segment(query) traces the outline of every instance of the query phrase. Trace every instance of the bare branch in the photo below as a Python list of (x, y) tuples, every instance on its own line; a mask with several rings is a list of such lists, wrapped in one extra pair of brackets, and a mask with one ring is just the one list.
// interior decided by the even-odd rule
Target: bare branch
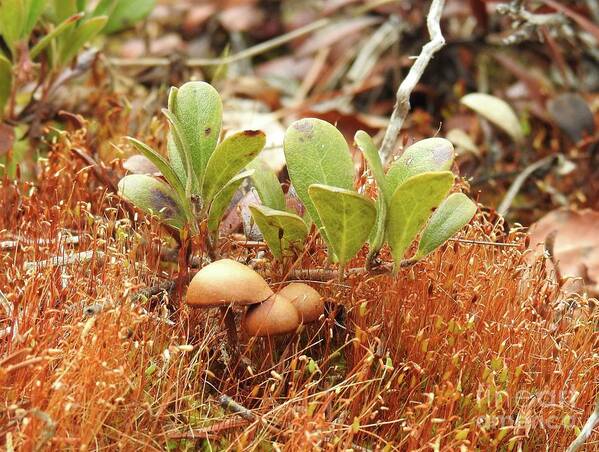
[(594, 428), (599, 422), (599, 395), (597, 395), (594, 410), (591, 415), (588, 419), (579, 435), (570, 445), (567, 450), (567, 452), (577, 452), (584, 444), (591, 434)]
[[(192, 68), (197, 67), (226, 65), (261, 54), (267, 51), (280, 46), (288, 42), (315, 31), (322, 28), (331, 23), (330, 19), (324, 18), (306, 25), (297, 29), (251, 47), (230, 56), (219, 58), (191, 58), (185, 61), (185, 65)], [(128, 59), (124, 58), (110, 58), (109, 60), (112, 65), (123, 67), (167, 66), (171, 64), (172, 60), (168, 58), (158, 58), (151, 57), (147, 58)]]
[(552, 165), (555, 161), (557, 157), (554, 155), (550, 155), (539, 160), (531, 164), (524, 169), (512, 183), (500, 204), (496, 209), (498, 214), (502, 216), (505, 216), (509, 210), (513, 200), (520, 190), (525, 181), (536, 171), (542, 168)]
[(388, 162), (393, 150), (399, 133), (410, 109), (410, 95), (417, 84), (433, 56), (438, 51), (445, 45), (445, 40), (442, 34), (440, 24), (441, 16), (445, 1), (443, 0), (433, 0), (427, 18), (427, 26), (431, 40), (425, 45), (407, 75), (398, 88), (396, 95), (396, 102), (379, 152), (382, 162)]

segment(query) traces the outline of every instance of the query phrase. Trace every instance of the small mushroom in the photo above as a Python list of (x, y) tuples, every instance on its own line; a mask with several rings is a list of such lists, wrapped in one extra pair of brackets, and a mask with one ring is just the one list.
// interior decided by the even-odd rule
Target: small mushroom
[(243, 323), (245, 329), (248, 334), (252, 336), (271, 336), (288, 333), (295, 331), (301, 323), (299, 313), (290, 301), (277, 293), (264, 302), (250, 307), (246, 313)]
[(252, 269), (236, 261), (229, 259), (221, 259), (202, 268), (193, 278), (187, 290), (187, 303), (193, 307), (214, 307), (227, 306), (232, 304), (241, 305), (248, 305), (263, 302), (274, 293), (263, 278)]
[(186, 303), (192, 307), (201, 308), (219, 307), (221, 311), (225, 325), (227, 329), (229, 345), (233, 353), (238, 356), (238, 344), (235, 320), (231, 307), (235, 305), (243, 306), (260, 303), (272, 296), (273, 292), (263, 278), (252, 269), (236, 261), (229, 259), (223, 259), (214, 262), (202, 268), (193, 278), (187, 290)]
[(303, 283), (291, 283), (282, 289), (278, 294), (286, 298), (291, 302), (298, 312), (301, 320), (304, 324), (312, 322), (318, 319), (324, 313), (324, 303), (320, 294), (315, 289), (308, 285)]

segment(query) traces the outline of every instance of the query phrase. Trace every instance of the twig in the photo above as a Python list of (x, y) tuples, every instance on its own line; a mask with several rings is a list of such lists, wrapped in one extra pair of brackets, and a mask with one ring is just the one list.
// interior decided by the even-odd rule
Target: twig
[(173, 440), (188, 439), (216, 439), (220, 438), (219, 432), (246, 426), (249, 422), (244, 419), (234, 419), (230, 420), (219, 422), (208, 427), (193, 429), (189, 431), (177, 433), (169, 434), (168, 438)]
[(25, 270), (38, 270), (47, 267), (58, 267), (80, 263), (88, 262), (94, 258), (101, 260), (105, 258), (104, 252), (91, 250), (64, 256), (55, 256), (47, 260), (33, 261), (25, 262), (24, 267)]
[[(331, 23), (331, 19), (324, 18), (292, 31), (248, 48), (235, 54), (222, 58), (192, 58), (185, 61), (185, 66), (190, 67), (217, 66), (230, 64), (262, 53), (282, 45), (297, 38), (322, 28)], [(110, 63), (116, 66), (126, 67), (169, 66), (172, 62), (169, 58), (144, 58), (134, 59), (110, 58)]]
[[(329, 269), (318, 268), (314, 269), (297, 269), (292, 271), (288, 276), (289, 279), (311, 281), (319, 282), (339, 279), (341, 275), (339, 271), (335, 269)], [(373, 276), (393, 273), (393, 264), (386, 263), (371, 269), (367, 269), (363, 267), (350, 268), (343, 271), (344, 276), (367, 274)], [(419, 261), (411, 259), (407, 259), (400, 262), (399, 267), (403, 268), (410, 267)]]
[(560, 13), (538, 14), (528, 11), (524, 6), (524, 2), (520, 0), (514, 0), (510, 3), (505, 3), (497, 5), (496, 10), (499, 15), (509, 15), (514, 21), (514, 26), (517, 28), (516, 31), (504, 39), (504, 43), (508, 45), (517, 44), (530, 39), (536, 34), (540, 39), (539, 31), (540, 27), (561, 27), (567, 23), (565, 16)]
[(591, 434), (594, 428), (599, 422), (599, 395), (597, 395), (594, 410), (583, 427), (583, 428), (577, 438), (571, 443), (566, 452), (577, 452), (584, 444)]
[(502, 216), (506, 215), (516, 195), (517, 195), (525, 181), (536, 171), (553, 163), (553, 162), (557, 157), (554, 155), (550, 155), (531, 164), (524, 169), (516, 178), (511, 185), (497, 209), (497, 213)]
[(141, 289), (132, 297), (132, 301), (136, 302), (143, 298), (149, 299), (150, 298), (164, 292), (169, 293), (173, 291), (176, 285), (174, 280), (170, 280), (165, 282), (152, 286)]
[[(37, 244), (43, 246), (49, 245), (54, 243), (57, 241), (54, 239), (41, 239), (35, 240), (29, 239), (22, 237), (18, 237), (14, 240), (8, 240), (0, 242), (0, 250), (7, 250), (16, 248), (22, 245), (26, 245)], [(62, 239), (64, 244), (79, 244), (79, 236), (67, 236)]]
[(441, 16), (445, 1), (443, 0), (433, 0), (427, 16), (427, 27), (431, 39), (428, 43), (424, 45), (420, 54), (399, 87), (396, 94), (396, 102), (379, 152), (382, 162), (388, 162), (393, 150), (399, 133), (410, 109), (410, 96), (413, 90), (416, 86), (434, 54), (442, 48), (445, 44), (445, 40), (442, 34), (440, 24)]
[(466, 239), (454, 238), (450, 238), (448, 241), (461, 243), (472, 244), (487, 246), (510, 247), (521, 247), (521, 243), (512, 243), (496, 242), (477, 240)]
[(239, 415), (244, 419), (251, 422), (255, 421), (258, 417), (248, 409), (238, 403), (230, 397), (224, 394), (219, 397), (219, 403), (221, 407)]

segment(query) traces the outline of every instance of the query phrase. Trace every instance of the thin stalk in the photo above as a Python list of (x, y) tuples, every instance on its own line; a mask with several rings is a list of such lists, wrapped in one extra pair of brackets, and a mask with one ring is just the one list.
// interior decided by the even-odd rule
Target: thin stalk
[(234, 315), (231, 306), (224, 306), (219, 308), (220, 309), (227, 332), (227, 338), (233, 364), (232, 368), (236, 368), (239, 363), (239, 345), (237, 331), (237, 327)]

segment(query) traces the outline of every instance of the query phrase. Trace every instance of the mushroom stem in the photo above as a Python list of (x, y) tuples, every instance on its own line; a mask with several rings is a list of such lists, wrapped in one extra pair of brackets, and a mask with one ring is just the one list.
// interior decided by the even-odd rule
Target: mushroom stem
[(231, 306), (221, 306), (220, 309), (227, 332), (227, 338), (231, 355), (232, 361), (236, 367), (239, 362), (238, 336), (236, 327), (235, 318)]
[(191, 240), (188, 234), (184, 233), (182, 237), (181, 247), (179, 248), (178, 259), (179, 272), (175, 284), (175, 289), (176, 297), (181, 304), (182, 297), (185, 287), (188, 283), (189, 279), (189, 263), (192, 252)]

